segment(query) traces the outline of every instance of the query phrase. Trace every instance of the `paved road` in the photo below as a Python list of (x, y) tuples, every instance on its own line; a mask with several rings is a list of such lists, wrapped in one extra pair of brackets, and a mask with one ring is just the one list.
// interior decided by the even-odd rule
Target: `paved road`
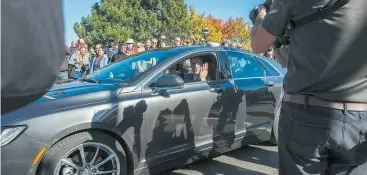
[(264, 175), (262, 174), (271, 175), (277, 175), (278, 173), (277, 166), (278, 168), (277, 158), (278, 156), (277, 151), (277, 147), (266, 143), (263, 143), (258, 145), (252, 145), (227, 153), (224, 155), (211, 159), (200, 161), (179, 169), (169, 172), (168, 172), (163, 175), (242, 175)]

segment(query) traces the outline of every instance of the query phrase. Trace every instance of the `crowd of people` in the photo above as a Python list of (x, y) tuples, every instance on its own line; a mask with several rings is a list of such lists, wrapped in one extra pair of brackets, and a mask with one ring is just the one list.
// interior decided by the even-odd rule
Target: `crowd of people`
[[(94, 72), (118, 60), (122, 60), (126, 57), (132, 55), (142, 52), (158, 48), (162, 48), (169, 47), (163, 40), (159, 40), (155, 38), (151, 39), (147, 39), (143, 42), (137, 42), (135, 43), (133, 39), (129, 38), (126, 42), (115, 45), (112, 37), (109, 41), (109, 45), (105, 48), (103, 44), (98, 43), (93, 47), (89, 47), (83, 39), (71, 42), (71, 46), (67, 48), (67, 52), (65, 60), (60, 73), (59, 80), (78, 79), (84, 76)], [(205, 43), (205, 39), (198, 42), (182, 41), (180, 37), (175, 37), (173, 42), (175, 47), (184, 46), (197, 45), (201, 45)], [(225, 41), (220, 44), (225, 47), (230, 47), (243, 49), (243, 47), (240, 43)]]

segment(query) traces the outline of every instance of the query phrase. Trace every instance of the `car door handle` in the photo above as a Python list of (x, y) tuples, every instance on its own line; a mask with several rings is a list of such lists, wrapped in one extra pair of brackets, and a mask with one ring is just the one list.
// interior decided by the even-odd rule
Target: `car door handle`
[(216, 93), (220, 93), (224, 91), (224, 89), (219, 87), (212, 87), (208, 90), (211, 92)]
[(268, 81), (267, 83), (266, 81), (266, 86), (271, 87), (275, 85), (276, 84), (272, 81)]

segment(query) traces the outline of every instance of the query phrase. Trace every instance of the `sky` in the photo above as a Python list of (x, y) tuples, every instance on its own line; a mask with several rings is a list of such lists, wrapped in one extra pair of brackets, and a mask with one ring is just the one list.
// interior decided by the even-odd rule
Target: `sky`
[[(206, 15), (210, 14), (216, 18), (226, 21), (230, 17), (244, 17), (245, 21), (249, 21), (248, 16), (249, 12), (258, 4), (264, 2), (264, 0), (185, 0), (186, 5), (193, 5), (198, 13), (205, 13)], [(65, 44), (70, 45), (71, 41), (74, 41), (78, 39), (78, 37), (74, 31), (73, 27), (76, 22), (80, 22), (81, 17), (89, 15), (91, 12), (91, 8), (94, 3), (99, 2), (99, 0), (63, 0), (63, 12), (65, 23)]]

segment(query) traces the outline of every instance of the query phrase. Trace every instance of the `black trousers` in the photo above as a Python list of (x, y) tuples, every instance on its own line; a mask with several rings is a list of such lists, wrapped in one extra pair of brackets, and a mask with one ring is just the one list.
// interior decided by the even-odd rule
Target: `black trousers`
[(285, 175), (330, 174), (340, 174), (367, 175), (367, 112), (348, 111), (345, 115), (341, 110), (309, 106), (311, 107), (306, 108), (302, 105), (283, 102), (279, 126), (279, 175)]

